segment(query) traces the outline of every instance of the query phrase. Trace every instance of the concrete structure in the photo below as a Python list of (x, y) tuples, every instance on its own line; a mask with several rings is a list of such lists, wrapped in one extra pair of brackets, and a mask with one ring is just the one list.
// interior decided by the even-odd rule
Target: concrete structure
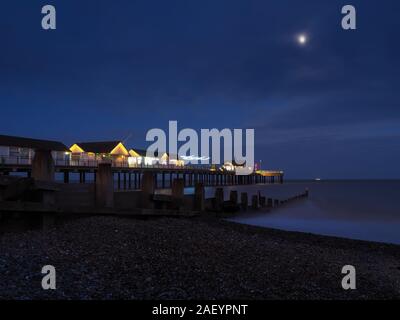
[(113, 177), (111, 168), (111, 164), (104, 163), (99, 165), (96, 180), (96, 206), (101, 207), (114, 208), (114, 194)]
[(142, 184), (141, 193), (141, 207), (144, 208), (151, 208), (152, 205), (151, 198), (154, 193), (155, 189), (155, 176), (153, 172), (148, 171), (143, 174)]
[(55, 163), (51, 153), (51, 151), (45, 150), (36, 150), (32, 163), (32, 178), (43, 181), (54, 181), (55, 173)]

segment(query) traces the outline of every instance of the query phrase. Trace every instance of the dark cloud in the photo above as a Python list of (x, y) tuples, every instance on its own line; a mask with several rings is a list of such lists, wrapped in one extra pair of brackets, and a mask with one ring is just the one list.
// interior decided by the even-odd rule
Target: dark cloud
[[(2, 47), (0, 54), (0, 99), (2, 116), (14, 120), (1, 125), (5, 133), (73, 140), (117, 138), (133, 133), (132, 143), (144, 144), (145, 131), (154, 127), (166, 127), (168, 120), (179, 120), (181, 126), (198, 128), (255, 127), (259, 149), (257, 153), (275, 166), (290, 168), (292, 176), (314, 175), (310, 168), (314, 159), (304, 154), (304, 160), (289, 164), (287, 159), (294, 159), (301, 142), (306, 148), (319, 151), (321, 168), (333, 176), (338, 176), (340, 169), (332, 171), (332, 150), (340, 150), (340, 156), (348, 154), (350, 161), (343, 168), (357, 167), (368, 150), (372, 161), (383, 164), (382, 151), (373, 141), (373, 137), (391, 137), (384, 150), (392, 155), (390, 146), (398, 133), (395, 128), (400, 121), (399, 91), (400, 45), (398, 41), (400, 30), (398, 15), (400, 5), (398, 1), (352, 1), (358, 11), (358, 31), (345, 32), (340, 27), (342, 1), (309, 0), (305, 1), (218, 0), (190, 1), (177, 0), (157, 1), (67, 1), (55, 0), (58, 17), (58, 29), (54, 33), (40, 30), (40, 11), (43, 1), (11, 2), (2, 5), (4, 14), (0, 20)], [(296, 44), (295, 37), (300, 32), (308, 33), (309, 42), (304, 48)], [(395, 165), (392, 157), (387, 160), (385, 176), (392, 176), (391, 166)], [(363, 138), (362, 150), (354, 148), (353, 142)], [(353, 175), (359, 177), (371, 173), (366, 169)], [(274, 156), (270, 155), (266, 148), (274, 148)]]

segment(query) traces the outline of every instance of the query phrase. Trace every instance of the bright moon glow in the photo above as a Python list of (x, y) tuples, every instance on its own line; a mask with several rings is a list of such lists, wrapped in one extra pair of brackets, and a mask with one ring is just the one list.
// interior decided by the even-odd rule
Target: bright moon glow
[(299, 35), (298, 38), (298, 42), (302, 45), (304, 45), (307, 41), (307, 37), (304, 35)]

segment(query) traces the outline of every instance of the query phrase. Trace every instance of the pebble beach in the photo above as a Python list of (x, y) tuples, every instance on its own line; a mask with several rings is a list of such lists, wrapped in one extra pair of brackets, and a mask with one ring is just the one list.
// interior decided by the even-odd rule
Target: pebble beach
[[(315, 299), (400, 299), (400, 246), (283, 231), (238, 224), (213, 217), (137, 219), (121, 217), (98, 216), (77, 219), (60, 224), (45, 230), (32, 230), (21, 232), (5, 233), (0, 236), (0, 299), (17, 299), (21, 300), (40, 299), (82, 299), (86, 300), (131, 299), (137, 300), (162, 299), (254, 299), (258, 300)], [(341, 286), (342, 277), (341, 270), (344, 265), (353, 265), (357, 271), (357, 289), (345, 291)], [(41, 270), (44, 265), (53, 265), (56, 269), (57, 290), (43, 290), (41, 286), (42, 275)]]

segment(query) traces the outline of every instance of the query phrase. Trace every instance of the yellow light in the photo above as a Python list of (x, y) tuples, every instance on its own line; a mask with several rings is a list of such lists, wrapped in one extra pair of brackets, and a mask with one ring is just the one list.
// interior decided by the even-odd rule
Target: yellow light
[(122, 153), (123, 155), (127, 155), (128, 157), (129, 153), (127, 149), (126, 149), (124, 145), (120, 142), (111, 152), (112, 156), (113, 154), (117, 154), (118, 155)]
[(139, 158), (140, 156), (135, 150), (131, 149), (129, 152), (129, 154), (133, 157)]
[(70, 147), (70, 151), (73, 153), (84, 153), (84, 150), (81, 148), (76, 144), (74, 144), (74, 145)]

